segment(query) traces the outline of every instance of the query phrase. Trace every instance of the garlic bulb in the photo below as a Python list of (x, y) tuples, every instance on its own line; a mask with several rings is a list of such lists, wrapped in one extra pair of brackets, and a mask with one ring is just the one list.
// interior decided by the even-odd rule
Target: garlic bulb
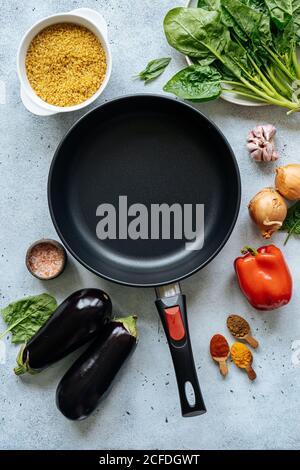
[(262, 236), (266, 239), (270, 238), (273, 233), (281, 228), (283, 222), (287, 214), (287, 207), (285, 201), (275, 189), (271, 188), (264, 188), (252, 198), (248, 206), (250, 216), (260, 229)]
[(276, 168), (275, 186), (278, 191), (286, 198), (290, 200), (296, 200), (300, 199), (300, 164), (291, 164), (281, 167)]
[(274, 146), (273, 140), (276, 132), (276, 128), (270, 124), (265, 125), (257, 125), (254, 129), (250, 131), (247, 137), (247, 147), (249, 151), (251, 156), (255, 161), (260, 162), (266, 162), (278, 160), (279, 156)]

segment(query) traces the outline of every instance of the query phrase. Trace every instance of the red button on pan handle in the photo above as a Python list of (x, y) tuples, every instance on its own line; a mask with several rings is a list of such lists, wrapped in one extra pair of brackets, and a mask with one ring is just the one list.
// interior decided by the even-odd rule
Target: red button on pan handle
[(171, 338), (176, 341), (182, 340), (185, 336), (185, 331), (179, 306), (175, 306), (175, 307), (166, 308), (165, 310), (166, 320), (168, 328), (169, 333)]

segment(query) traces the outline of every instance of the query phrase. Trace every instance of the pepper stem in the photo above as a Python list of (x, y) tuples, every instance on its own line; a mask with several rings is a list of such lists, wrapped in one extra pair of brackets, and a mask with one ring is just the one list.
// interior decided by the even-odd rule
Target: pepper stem
[(256, 256), (258, 253), (259, 252), (255, 249), (249, 246), (245, 246), (241, 249), (241, 253), (243, 254), (247, 254), (248, 253), (252, 255), (252, 256)]

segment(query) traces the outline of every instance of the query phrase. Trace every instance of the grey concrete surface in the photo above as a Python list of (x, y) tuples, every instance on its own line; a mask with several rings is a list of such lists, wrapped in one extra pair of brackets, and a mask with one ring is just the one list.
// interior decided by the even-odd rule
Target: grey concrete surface
[[(251, 308), (238, 290), (233, 271), (233, 261), (244, 244), (263, 245), (256, 228), (249, 222), (246, 205), (253, 194), (261, 188), (272, 184), (274, 165), (259, 165), (249, 160), (245, 145), (246, 132), (257, 123), (272, 122), (278, 127), (277, 144), (282, 164), (300, 161), (299, 115), (286, 116), (285, 111), (268, 107), (260, 108), (244, 108), (221, 101), (199, 105), (199, 109), (216, 122), (231, 143), (239, 163), (243, 185), (241, 209), (237, 224), (227, 245), (212, 263), (200, 272), (181, 284), (188, 298), (189, 318), (195, 359), (208, 412), (203, 416), (186, 419), (181, 418), (177, 391), (169, 351), (155, 311), (153, 290), (127, 288), (112, 284), (94, 276), (70, 258), (69, 266), (61, 278), (43, 284), (29, 275), (24, 264), (25, 250), (31, 242), (42, 237), (57, 237), (49, 216), (46, 195), (46, 185), (49, 166), (55, 149), (63, 135), (83, 112), (44, 118), (34, 116), (27, 112), (21, 103), (15, 61), (17, 47), (22, 35), (31, 24), (46, 15), (83, 6), (95, 8), (103, 14), (109, 24), (109, 36), (113, 57), (113, 71), (110, 83), (95, 105), (124, 94), (146, 92), (162, 93), (162, 87), (168, 77), (184, 65), (184, 59), (167, 45), (162, 28), (162, 19), (169, 8), (185, 2), (169, 0), (98, 0), (80, 1), (62, 0), (40, 1), (1, 0), (0, 39), (0, 80), (6, 84), (6, 100), (0, 100), (0, 307), (23, 296), (48, 291), (60, 301), (73, 291), (84, 286), (99, 286), (112, 296), (115, 313), (138, 313), (139, 319), (140, 341), (136, 352), (120, 375), (110, 395), (90, 418), (83, 422), (68, 422), (56, 409), (54, 396), (57, 383), (73, 358), (69, 358), (36, 377), (16, 378), (12, 372), (18, 348), (5, 341), (7, 351), (6, 364), (0, 364), (0, 449), (7, 449), (232, 449), (297, 449), (300, 445), (300, 365), (292, 364), (292, 343), (300, 339), (299, 288), (300, 267), (299, 258), (299, 239), (293, 239), (283, 248), (284, 234), (274, 235), (274, 242), (283, 249), (294, 279), (294, 293), (291, 303), (283, 309), (267, 313), (258, 313)], [(228, 377), (223, 381), (208, 352), (210, 336), (217, 332), (224, 333), (231, 342), (224, 320), (230, 311), (242, 314), (248, 319), (261, 346), (254, 354), (254, 365), (258, 378), (251, 384), (245, 373), (230, 363)], [(174, 59), (163, 76), (148, 86), (131, 78), (152, 58), (171, 55)], [(6, 326), (0, 321), (1, 331)]]

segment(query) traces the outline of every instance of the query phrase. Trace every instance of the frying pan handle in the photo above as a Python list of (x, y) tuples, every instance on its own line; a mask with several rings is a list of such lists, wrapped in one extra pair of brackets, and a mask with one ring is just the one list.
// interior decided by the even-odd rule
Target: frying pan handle
[[(181, 294), (179, 283), (168, 287), (173, 287), (175, 290), (175, 294), (170, 296), (166, 296), (166, 287), (156, 289), (157, 295), (156, 306), (161, 319), (168, 342), (172, 358), (176, 376), (181, 404), (182, 414), (185, 417), (200, 415), (206, 412), (205, 405), (202, 396), (195, 367), (190, 339), (188, 326), (186, 304), (186, 299), (185, 295)], [(173, 290), (169, 288), (169, 293)]]

